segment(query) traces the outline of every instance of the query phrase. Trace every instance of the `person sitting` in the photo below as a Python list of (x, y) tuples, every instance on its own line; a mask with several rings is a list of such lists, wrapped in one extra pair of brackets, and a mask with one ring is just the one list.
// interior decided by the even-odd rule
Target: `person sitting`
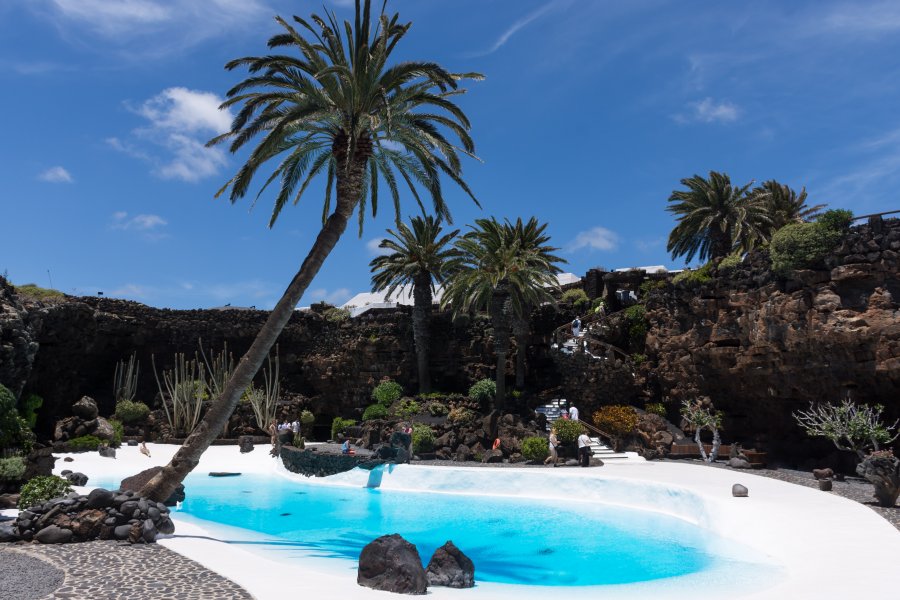
[(355, 450), (351, 446), (349, 439), (345, 439), (341, 446), (341, 450), (342, 454), (355, 455)]

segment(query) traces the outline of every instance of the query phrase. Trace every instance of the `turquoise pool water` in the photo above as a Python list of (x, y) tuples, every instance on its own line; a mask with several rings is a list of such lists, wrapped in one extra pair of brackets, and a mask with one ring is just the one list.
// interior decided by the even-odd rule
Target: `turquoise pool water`
[(344, 561), (349, 569), (354, 567), (363, 546), (380, 535), (398, 533), (417, 546), (425, 565), (436, 548), (450, 539), (475, 562), (476, 581), (559, 586), (620, 584), (654, 580), (699, 572), (711, 568), (717, 559), (709, 553), (710, 533), (679, 519), (648, 512), (575, 501), (549, 501), (327, 486), (282, 478), (251, 475), (229, 478), (214, 478), (198, 474), (187, 479), (187, 498), (180, 510), (194, 517), (263, 534), (253, 544), (271, 546), (283, 555), (314, 556)]

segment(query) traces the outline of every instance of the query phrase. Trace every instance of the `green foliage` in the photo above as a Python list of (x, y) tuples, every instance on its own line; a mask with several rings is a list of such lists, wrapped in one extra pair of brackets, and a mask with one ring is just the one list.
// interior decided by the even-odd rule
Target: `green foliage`
[(781, 275), (787, 275), (794, 270), (806, 268), (814, 268), (820, 266), (822, 261), (841, 239), (842, 233), (827, 226), (820, 222), (814, 223), (796, 223), (787, 225), (774, 233), (770, 245), (770, 253), (773, 271)]
[(483, 379), (478, 381), (470, 387), (468, 394), (472, 399), (477, 401), (480, 403), (488, 403), (492, 401), (496, 394), (496, 384), (494, 380), (488, 379)]
[(532, 437), (527, 437), (523, 440), (522, 447), (522, 454), (525, 458), (534, 462), (541, 462), (546, 459), (549, 454), (549, 449), (548, 440), (542, 437), (534, 436)]
[(639, 293), (640, 298), (645, 299), (653, 290), (664, 290), (667, 286), (667, 282), (664, 280), (646, 280), (640, 284), (639, 289), (640, 295)]
[(95, 436), (91, 435), (86, 435), (71, 439), (66, 442), (69, 450), (73, 452), (96, 451), (100, 446), (105, 444), (106, 442)]
[(722, 427), (724, 412), (715, 410), (711, 403), (705, 402), (701, 400), (692, 401), (688, 400), (684, 400), (682, 404), (681, 415), (693, 428), (716, 430)]
[(589, 307), (591, 303), (589, 298), (584, 290), (580, 288), (576, 288), (565, 291), (560, 298), (562, 302), (572, 304), (576, 311), (584, 311)]
[(635, 365), (639, 365), (643, 363), (647, 360), (647, 355), (640, 353), (635, 353), (630, 356), (632, 361)]
[(737, 267), (742, 263), (743, 257), (741, 251), (737, 251), (731, 254), (730, 254), (721, 260), (718, 265), (718, 270), (723, 272), (731, 270)]
[(645, 405), (645, 411), (650, 414), (654, 414), (662, 417), (667, 419), (667, 411), (665, 405), (661, 403), (649, 403)]
[(47, 476), (39, 476), (31, 479), (22, 487), (18, 504), (20, 508), (27, 508), (40, 505), (49, 500), (64, 496), (73, 490), (68, 481), (60, 477), (53, 475)]
[(427, 425), (419, 423), (414, 423), (412, 434), (412, 448), (414, 453), (427, 452), (433, 451), (435, 443), (435, 436), (433, 430)]
[(0, 481), (20, 481), (24, 475), (26, 470), (26, 464), (23, 457), (16, 456), (8, 458), (0, 458)]
[(475, 421), (478, 417), (478, 413), (468, 408), (460, 407), (455, 407), (449, 411), (447, 419), (449, 423), (458, 424), (466, 424)]
[(332, 307), (325, 310), (323, 313), (324, 318), (328, 321), (334, 323), (341, 323), (350, 319), (350, 313), (349, 309), (334, 307)]
[(597, 428), (606, 433), (616, 436), (623, 436), (633, 432), (638, 423), (638, 416), (635, 410), (631, 406), (619, 405), (613, 405), (609, 406), (604, 406), (593, 414), (592, 419)]
[(808, 411), (799, 411), (793, 414), (799, 426), (804, 429), (809, 436), (827, 438), (840, 450), (854, 451), (862, 460), (867, 450), (879, 450), (880, 446), (892, 443), (900, 434), (895, 433), (900, 419), (889, 426), (881, 421), (882, 405), (859, 405), (846, 398), (839, 404), (817, 404), (811, 403)]
[(126, 400), (122, 400), (116, 404), (115, 417), (123, 423), (128, 424), (142, 422), (150, 414), (150, 409), (145, 403)]
[(124, 434), (124, 427), (121, 421), (112, 418), (109, 422), (113, 430), (114, 436), (111, 445), (115, 447), (121, 446)]
[(293, 445), (297, 448), (301, 449), (305, 449), (305, 441), (306, 443), (305, 437), (299, 434), (295, 434), (293, 437)]
[(421, 406), (418, 402), (411, 398), (406, 398), (401, 401), (396, 409), (396, 414), (402, 418), (408, 419), (414, 416), (420, 412)]
[(315, 421), (315, 416), (311, 411), (307, 410), (303, 410), (300, 415), (300, 423), (303, 425), (312, 425)]
[(427, 404), (427, 409), (430, 415), (434, 417), (439, 417), (448, 415), (449, 409), (446, 404), (438, 401), (432, 401)]
[(575, 442), (584, 429), (580, 422), (564, 419), (559, 419), (553, 422), (553, 427), (557, 432), (557, 438), (561, 444), (567, 444)]
[(375, 419), (386, 419), (389, 413), (388, 410), (383, 404), (376, 403), (367, 407), (364, 411), (362, 417), (362, 421), (369, 421)]
[(31, 283), (15, 286), (16, 293), (37, 300), (47, 300), (62, 299), (65, 295), (64, 293), (54, 289), (43, 288)]
[(393, 403), (401, 398), (403, 393), (403, 387), (398, 383), (389, 379), (384, 379), (375, 387), (372, 393), (372, 399), (386, 407), (390, 407)]
[(517, 389), (513, 389), (510, 393), (510, 396), (514, 399), (520, 399), (523, 393), (522, 391)]
[(31, 451), (35, 438), (25, 419), (20, 416), (16, 408), (15, 397), (9, 389), (0, 384), (0, 448), (18, 448), (24, 451)]
[(634, 348), (641, 348), (643, 346), (648, 328), (648, 323), (646, 317), (646, 310), (643, 304), (637, 304), (626, 308), (624, 312), (630, 345)]
[(817, 222), (822, 225), (831, 230), (839, 232), (846, 232), (849, 228), (853, 220), (853, 212), (846, 209), (834, 209), (825, 212), (817, 218)]
[(338, 434), (342, 433), (349, 427), (356, 425), (356, 421), (351, 419), (345, 419), (339, 416), (334, 418), (331, 429), (331, 439), (337, 439)]
[(591, 310), (594, 312), (598, 312), (602, 308), (606, 308), (606, 300), (602, 297), (597, 297), (592, 301), (591, 306)]
[(712, 265), (708, 263), (696, 269), (686, 269), (674, 276), (672, 280), (672, 284), (681, 284), (690, 287), (695, 287), (708, 282), (712, 280)]
[(30, 394), (26, 397), (23, 397), (20, 401), (18, 411), (20, 415), (25, 421), (30, 429), (34, 429), (37, 419), (37, 409), (41, 407), (43, 403), (43, 398), (36, 394)]
[(422, 400), (440, 400), (446, 398), (447, 394), (440, 392), (428, 392), (430, 393), (419, 394), (418, 398)]

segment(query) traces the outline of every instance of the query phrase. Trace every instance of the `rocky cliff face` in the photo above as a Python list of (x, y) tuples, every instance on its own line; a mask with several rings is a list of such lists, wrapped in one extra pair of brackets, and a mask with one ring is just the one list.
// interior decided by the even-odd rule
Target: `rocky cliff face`
[(652, 294), (646, 310), (650, 326), (646, 342), (648, 361), (641, 369), (648, 395), (669, 402), (672, 412), (682, 399), (707, 394), (726, 415), (725, 434), (730, 439), (763, 447), (782, 456), (828, 454), (829, 444), (809, 440), (795, 424), (791, 412), (808, 406), (809, 402), (835, 402), (849, 394), (859, 402), (884, 405), (891, 420), (900, 416), (900, 260), (900, 221), (894, 219), (855, 228), (826, 262), (827, 270), (798, 272), (790, 279), (778, 279), (768, 269), (767, 256), (758, 252), (732, 271), (720, 273), (712, 282), (692, 289), (672, 286)]
[(35, 328), (38, 321), (35, 314), (30, 314), (16, 296), (12, 287), (0, 276), (0, 382), (7, 387), (17, 396), (22, 392), (31, 371), (31, 367), (39, 346), (35, 340)]

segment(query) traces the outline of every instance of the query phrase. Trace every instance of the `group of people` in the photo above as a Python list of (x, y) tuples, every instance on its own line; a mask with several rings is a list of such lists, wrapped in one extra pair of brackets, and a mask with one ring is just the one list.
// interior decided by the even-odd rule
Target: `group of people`
[[(586, 431), (582, 430), (581, 434), (577, 437), (578, 453), (579, 466), (586, 467), (590, 466), (590, 459), (593, 454), (591, 449), (592, 441)], [(544, 464), (552, 463), (554, 467), (558, 466), (559, 459), (558, 454), (559, 441), (557, 434), (557, 429), (554, 425), (551, 429), (549, 440), (549, 456), (545, 459)], [(575, 406), (571, 406), (567, 411), (563, 411), (561, 418), (565, 420), (579, 421), (579, 411)]]

